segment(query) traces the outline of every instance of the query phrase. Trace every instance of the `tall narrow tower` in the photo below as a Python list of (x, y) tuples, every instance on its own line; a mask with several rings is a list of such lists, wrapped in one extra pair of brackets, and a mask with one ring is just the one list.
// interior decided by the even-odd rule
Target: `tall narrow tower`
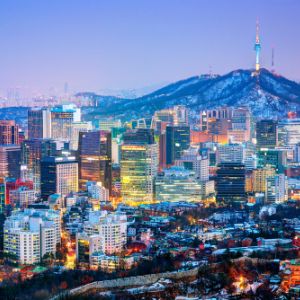
[(259, 71), (260, 67), (260, 54), (261, 48), (259, 34), (259, 23), (257, 20), (256, 25), (256, 40), (254, 50), (255, 48), (256, 56), (256, 61), (255, 68), (257, 72)]

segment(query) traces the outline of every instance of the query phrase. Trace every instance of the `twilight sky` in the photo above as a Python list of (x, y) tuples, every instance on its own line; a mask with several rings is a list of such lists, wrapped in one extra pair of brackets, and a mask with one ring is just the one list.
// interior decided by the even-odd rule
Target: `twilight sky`
[(275, 67), (278, 72), (292, 79), (300, 80), (300, 17), (300, 0), (113, 0), (0, 0), (0, 88), (2, 92), (14, 87), (47, 93), (51, 87), (61, 91), (67, 81), (71, 91), (88, 90), (138, 88), (173, 81), (208, 72), (211, 66), (212, 72), (223, 74), (237, 68), (252, 68), (254, 64), (255, 21), (258, 17), (261, 25), (262, 65), (270, 69), (271, 62), (271, 48), (275, 46)]

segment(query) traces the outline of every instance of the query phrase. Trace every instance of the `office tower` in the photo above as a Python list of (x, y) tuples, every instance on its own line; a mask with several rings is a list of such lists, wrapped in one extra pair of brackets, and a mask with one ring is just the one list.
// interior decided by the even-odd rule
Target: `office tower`
[(61, 156), (59, 157), (48, 157), (42, 158), (41, 163), (41, 196), (43, 200), (48, 200), (48, 197), (53, 194), (58, 194), (63, 197), (67, 195), (71, 192), (78, 192), (78, 162), (74, 156)]
[(246, 200), (245, 189), (245, 166), (240, 163), (230, 163), (226, 162), (228, 163), (223, 163), (219, 164), (217, 170), (216, 183), (217, 201), (222, 202), (228, 203), (237, 202), (242, 202)]
[(112, 131), (113, 128), (121, 128), (122, 125), (121, 120), (118, 119), (106, 118), (107, 119), (101, 118), (98, 123), (95, 127), (98, 129), (108, 131)]
[(79, 137), (79, 133), (82, 132), (86, 132), (92, 130), (92, 123), (90, 122), (74, 122), (72, 123), (71, 134), (70, 149), (76, 151), (78, 150)]
[(278, 145), (281, 146), (294, 146), (299, 143), (300, 143), (300, 119), (287, 119), (278, 122), (278, 133), (277, 131), (278, 137)]
[(190, 146), (190, 130), (189, 126), (167, 126), (166, 129), (166, 162), (167, 166), (172, 165), (173, 165), (176, 159), (180, 159), (181, 156), (184, 150), (187, 150)]
[(186, 106), (182, 105), (177, 105), (179, 106), (174, 106), (173, 111), (174, 109), (174, 125), (177, 126), (187, 126), (189, 125), (189, 121), (188, 117), (189, 117), (188, 113), (188, 109)]
[(141, 128), (137, 129), (128, 131), (123, 134), (123, 138), (124, 144), (153, 144), (154, 142), (154, 132), (152, 129), (148, 129)]
[(209, 161), (207, 153), (205, 154), (200, 154), (199, 149), (197, 148), (189, 148), (188, 150), (184, 150), (182, 155), (181, 158), (175, 161), (175, 165), (184, 167), (186, 170), (190, 170), (195, 172), (195, 176), (198, 180), (203, 181), (208, 181), (209, 179)]
[(259, 168), (261, 169), (256, 169), (252, 171), (253, 193), (254, 192), (265, 193), (266, 190), (266, 186), (267, 178), (275, 175), (275, 169), (273, 168)]
[(0, 177), (10, 177), (19, 178), (20, 176), (21, 151), (21, 149), (19, 145), (6, 145), (4, 146), (0, 145)]
[(245, 107), (246, 108), (243, 107), (239, 108), (233, 109), (232, 113), (231, 124), (231, 128), (228, 132), (228, 137), (231, 142), (246, 142), (250, 140), (251, 136), (251, 115), (249, 109)]
[(216, 160), (217, 164), (224, 163), (231, 163), (229, 162), (238, 163), (244, 163), (245, 152), (245, 148), (240, 144), (227, 144), (223, 145), (218, 143), (216, 153)]
[(11, 120), (0, 120), (0, 144), (3, 145), (10, 145), (15, 144), (15, 145), (19, 144), (19, 127), (20, 126), (16, 125), (15, 121)]
[(35, 202), (35, 192), (33, 189), (29, 189), (29, 188), (25, 186), (22, 186), (17, 189), (13, 190), (10, 190), (9, 193), (10, 203), (11, 203), (13, 207), (22, 209), (27, 207)]
[(27, 170), (27, 178), (33, 181), (34, 185), (34, 190), (38, 193), (40, 193), (40, 186), (41, 168), (40, 161), (45, 157), (51, 156), (55, 156), (56, 152), (56, 142), (50, 139), (29, 139), (24, 141), (21, 145), (22, 159), (22, 165), (26, 166)]
[(151, 123), (151, 128), (154, 129), (155, 133), (160, 134), (165, 132), (166, 128), (167, 125), (174, 126), (188, 126), (189, 124), (188, 113), (188, 109), (183, 105), (180, 105), (176, 106), (172, 107), (174, 108), (165, 109), (158, 111), (155, 112)]
[(257, 149), (266, 148), (270, 149), (274, 149), (277, 145), (277, 122), (273, 120), (261, 120), (256, 123), (256, 131)]
[[(141, 142), (140, 144), (135, 144), (133, 140), (131, 144), (123, 144), (121, 148), (121, 182), (123, 202), (133, 206), (145, 203), (149, 203), (153, 201), (154, 187), (154, 179), (157, 173), (158, 161), (158, 149), (157, 144)], [(145, 141), (149, 139), (141, 139)]]
[(267, 177), (266, 181), (266, 185), (265, 200), (268, 203), (281, 203), (288, 200), (288, 184), (287, 177), (283, 174), (277, 174), (272, 176)]
[(258, 168), (263, 168), (267, 167), (274, 168), (277, 172), (282, 173), (284, 170), (287, 164), (287, 153), (285, 150), (269, 149), (263, 149), (258, 151), (257, 155), (258, 159), (258, 165), (257, 163)]
[(120, 169), (120, 165), (118, 164), (112, 164), (112, 183), (111, 196), (114, 198), (120, 198), (121, 196), (121, 186)]
[(155, 184), (155, 200), (162, 202), (167, 201), (167, 202), (190, 201), (201, 201), (202, 197), (202, 186), (200, 181), (195, 178), (195, 174), (193, 171), (184, 169), (183, 167), (174, 166), (169, 169), (166, 169), (156, 177)]
[(155, 132), (155, 133), (160, 134), (164, 133), (167, 125), (174, 125), (175, 119), (175, 114), (174, 110), (170, 109), (165, 109), (163, 110), (157, 111), (155, 112), (153, 117), (152, 120), (151, 128), (153, 128)]
[(61, 105), (63, 106), (58, 106), (51, 109), (51, 137), (54, 139), (65, 141), (71, 141), (72, 137), (72, 123), (75, 122), (80, 122), (80, 111), (76, 106), (72, 105)]
[(29, 110), (28, 111), (28, 139), (37, 139), (50, 138), (51, 136), (51, 114), (50, 109), (46, 108), (33, 108)]
[(60, 241), (61, 236), (60, 217), (60, 211), (46, 210), (25, 209), (24, 211), (19, 211), (15, 212), (5, 220), (4, 227), (4, 256), (10, 257), (11, 260), (21, 264), (33, 264), (40, 263), (45, 254), (56, 253), (56, 246)]
[(227, 130), (230, 128), (231, 124), (232, 112), (232, 108), (226, 107), (220, 107), (222, 108), (217, 108), (215, 109), (202, 111), (200, 114), (200, 131), (213, 133), (214, 134), (227, 134)]
[(5, 214), (6, 199), (5, 198), (5, 179), (2, 177), (0, 177), (0, 223), (1, 221), (1, 215)]
[(82, 132), (79, 133), (79, 145), (78, 149), (79, 167), (80, 188), (84, 189), (87, 181), (91, 181), (102, 182), (103, 186), (111, 191), (111, 157), (112, 153), (111, 132), (107, 131), (99, 130), (94, 130), (96, 131)]
[(159, 170), (161, 171), (167, 167), (167, 163), (166, 146), (166, 133), (163, 133), (159, 135)]

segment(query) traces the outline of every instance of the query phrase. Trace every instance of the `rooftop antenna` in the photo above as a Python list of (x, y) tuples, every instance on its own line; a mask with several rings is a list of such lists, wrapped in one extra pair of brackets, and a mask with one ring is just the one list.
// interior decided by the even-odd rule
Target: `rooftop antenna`
[(272, 50), (272, 57), (271, 68), (271, 72), (274, 73), (275, 73), (275, 49), (273, 45)]

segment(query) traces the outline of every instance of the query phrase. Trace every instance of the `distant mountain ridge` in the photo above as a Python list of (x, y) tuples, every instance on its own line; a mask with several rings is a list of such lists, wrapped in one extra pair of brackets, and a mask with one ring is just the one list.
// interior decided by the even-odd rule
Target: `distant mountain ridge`
[[(245, 70), (239, 69), (224, 75), (216, 75), (212, 76), (206, 75), (192, 77), (170, 84), (147, 95), (134, 99), (127, 99), (110, 96), (102, 96), (94, 94), (86, 95), (93, 98), (98, 105), (98, 108), (87, 109), (87, 112), (92, 115), (96, 114), (101, 115), (114, 115), (126, 119), (152, 115), (157, 110), (170, 107), (181, 104), (185, 105), (191, 109), (191, 111), (196, 113), (202, 109), (207, 109), (225, 105), (234, 107), (241, 106), (249, 106), (254, 115), (263, 117), (274, 116), (284, 116), (289, 110), (300, 110), (300, 84), (279, 75), (273, 73), (265, 69), (261, 69), (258, 74), (251, 70)], [(80, 93), (80, 95), (85, 95), (85, 93)]]

